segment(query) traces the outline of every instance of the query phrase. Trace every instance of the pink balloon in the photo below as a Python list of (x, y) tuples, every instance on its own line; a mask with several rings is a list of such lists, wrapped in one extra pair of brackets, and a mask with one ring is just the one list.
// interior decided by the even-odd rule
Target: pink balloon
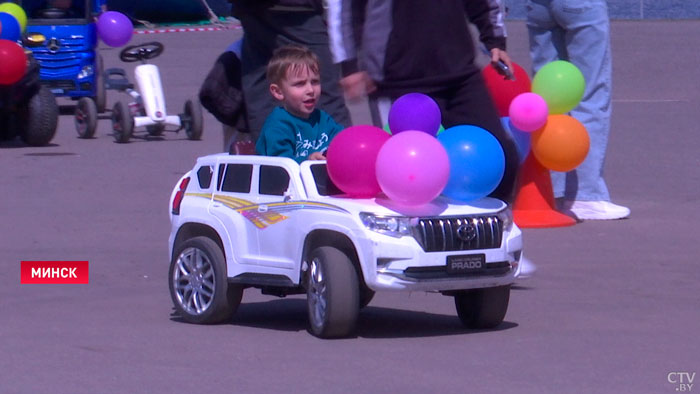
[(363, 198), (372, 198), (381, 190), (376, 178), (376, 164), (378, 152), (382, 146), (391, 136), (380, 128), (367, 125), (358, 125), (347, 128), (334, 137), (329, 146), (327, 154), (327, 167), (329, 175), (334, 184), (344, 192), (354, 197)]
[(546, 102), (539, 94), (527, 92), (529, 93), (523, 93), (515, 97), (512, 101), (509, 108), (509, 114), (511, 123), (518, 129), (524, 131), (531, 132), (544, 126), (547, 120), (548, 112), (548, 107)]
[(376, 167), (377, 179), (382, 190), (392, 201), (409, 206), (422, 205), (430, 202), (441, 194), (447, 183), (450, 171), (449, 159), (446, 150), (436, 138), (422, 131), (404, 131), (391, 137), (379, 151)]

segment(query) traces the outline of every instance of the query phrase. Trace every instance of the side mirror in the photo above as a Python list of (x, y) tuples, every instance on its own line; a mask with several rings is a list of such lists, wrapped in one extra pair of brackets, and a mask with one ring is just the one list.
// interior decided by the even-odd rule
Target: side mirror
[(287, 202), (291, 200), (292, 198), (292, 194), (288, 189), (286, 192), (285, 190), (283, 197), (284, 195), (284, 202)]
[(27, 47), (28, 47), (32, 48), (42, 46), (44, 45), (46, 41), (46, 37), (42, 34), (38, 33), (27, 33), (23, 38), (23, 44)]

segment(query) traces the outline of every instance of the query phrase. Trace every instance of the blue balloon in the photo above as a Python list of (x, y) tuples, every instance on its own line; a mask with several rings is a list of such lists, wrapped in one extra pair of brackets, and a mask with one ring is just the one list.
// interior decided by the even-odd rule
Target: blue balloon
[(21, 31), (20, 25), (16, 18), (12, 15), (8, 13), (4, 12), (0, 12), (0, 39), (4, 39), (12, 41), (17, 41), (20, 39)]
[(485, 197), (495, 190), (503, 177), (505, 169), (505, 155), (499, 142), (491, 133), (481, 127), (470, 125), (459, 125), (447, 129), (439, 135), (438, 139), (447, 151), (450, 163), (450, 176), (447, 184), (442, 194), (455, 200), (470, 201)]
[(525, 160), (530, 152), (531, 146), (531, 133), (523, 131), (514, 126), (510, 121), (509, 117), (502, 117), (501, 120), (503, 127), (513, 138), (516, 144), (517, 149), (519, 158), (521, 165)]

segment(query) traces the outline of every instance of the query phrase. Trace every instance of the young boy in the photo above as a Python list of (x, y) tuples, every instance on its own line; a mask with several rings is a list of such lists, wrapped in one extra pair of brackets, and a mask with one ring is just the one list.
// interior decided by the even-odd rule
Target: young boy
[(281, 105), (273, 110), (264, 123), (256, 147), (257, 153), (263, 155), (289, 157), (300, 163), (305, 160), (325, 160), (324, 153), (333, 137), (343, 129), (328, 113), (316, 108), (321, 91), (319, 61), (316, 55), (307, 48), (295, 46), (287, 46), (276, 49), (267, 67), (267, 77), (270, 83), (270, 93)]

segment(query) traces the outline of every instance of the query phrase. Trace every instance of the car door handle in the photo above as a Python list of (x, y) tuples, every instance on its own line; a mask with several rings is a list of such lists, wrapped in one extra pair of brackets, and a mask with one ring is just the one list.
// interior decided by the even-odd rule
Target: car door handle
[(218, 208), (222, 206), (222, 204), (220, 203), (214, 203), (213, 202), (212, 207)]
[(268, 211), (268, 206), (266, 205), (259, 205), (258, 208), (258, 212), (259, 212), (263, 213)]

